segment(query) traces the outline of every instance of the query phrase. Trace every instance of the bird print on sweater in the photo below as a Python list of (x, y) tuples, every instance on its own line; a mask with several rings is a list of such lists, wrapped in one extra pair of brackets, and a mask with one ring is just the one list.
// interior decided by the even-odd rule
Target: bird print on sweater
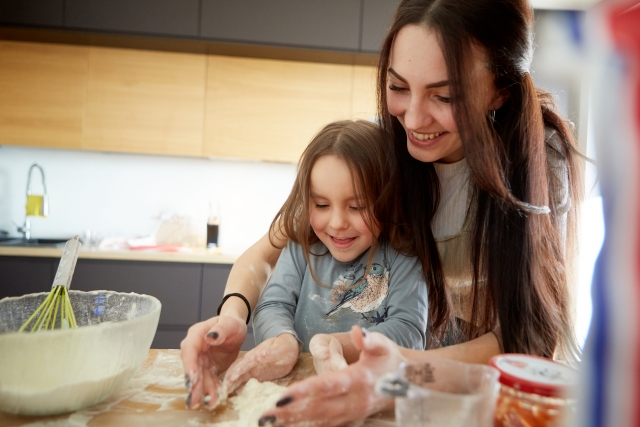
[[(357, 265), (354, 269), (348, 271), (335, 282), (337, 286), (334, 290), (332, 297), (333, 302), (337, 304), (324, 316), (329, 317), (338, 310), (350, 308), (353, 312), (360, 313), (366, 313), (377, 309), (388, 295), (389, 283), (389, 271), (385, 257), (384, 266), (378, 263), (373, 263), (370, 268), (369, 273), (363, 280), (362, 275), (358, 280), (354, 280), (356, 272), (362, 268), (362, 264)], [(360, 282), (356, 287), (349, 288), (352, 284)], [(381, 319), (377, 316), (375, 324), (380, 323)]]

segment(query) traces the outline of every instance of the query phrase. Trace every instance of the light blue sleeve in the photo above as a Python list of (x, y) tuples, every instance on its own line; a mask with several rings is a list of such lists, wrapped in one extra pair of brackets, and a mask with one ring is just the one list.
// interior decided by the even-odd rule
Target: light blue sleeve
[(407, 257), (393, 252), (396, 258), (393, 262), (389, 279), (389, 290), (387, 298), (387, 317), (384, 322), (367, 329), (373, 331), (380, 332), (401, 346), (407, 348), (424, 350), (426, 343), (426, 332), (428, 317), (428, 301), (426, 284), (422, 272), (421, 265), (416, 257)]
[(294, 327), (294, 317), (306, 268), (306, 261), (299, 245), (289, 242), (282, 252), (271, 276), (259, 299), (253, 315), (253, 328), (256, 345), (267, 339), (276, 337), (284, 333), (289, 333), (293, 335), (300, 341)]

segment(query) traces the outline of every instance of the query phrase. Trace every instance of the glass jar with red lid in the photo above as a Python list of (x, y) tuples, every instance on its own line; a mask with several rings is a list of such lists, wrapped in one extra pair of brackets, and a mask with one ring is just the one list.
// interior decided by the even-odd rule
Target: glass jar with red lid
[(571, 396), (579, 376), (576, 370), (564, 364), (545, 358), (522, 354), (504, 354), (493, 357), (488, 364), (500, 372), (501, 389), (495, 412), (495, 427), (558, 427), (575, 408), (575, 399)]

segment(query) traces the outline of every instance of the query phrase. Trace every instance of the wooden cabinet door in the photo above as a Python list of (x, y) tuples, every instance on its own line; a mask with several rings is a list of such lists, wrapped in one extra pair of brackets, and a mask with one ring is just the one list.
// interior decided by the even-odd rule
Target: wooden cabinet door
[(354, 68), (352, 114), (353, 118), (357, 118), (371, 120), (375, 118), (377, 114), (376, 87), (377, 71), (377, 67), (373, 66), (366, 66), (356, 65)]
[(91, 47), (89, 69), (87, 100), (85, 148), (91, 150), (196, 156), (202, 155), (203, 121), (206, 55)]
[(301, 153), (321, 127), (333, 120), (351, 118), (352, 66), (288, 61), (220, 56), (210, 55), (208, 65), (207, 94), (204, 152), (205, 156), (245, 158), (273, 161), (297, 162)]
[(15, 145), (62, 148), (82, 148), (83, 127), (89, 48), (76, 46), (0, 41), (0, 145)]

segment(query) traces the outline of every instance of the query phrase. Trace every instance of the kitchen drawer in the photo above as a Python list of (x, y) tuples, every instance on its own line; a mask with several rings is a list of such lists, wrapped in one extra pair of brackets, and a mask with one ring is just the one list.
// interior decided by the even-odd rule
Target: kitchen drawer
[(81, 290), (111, 290), (121, 292), (132, 292), (151, 295), (159, 299), (162, 304), (160, 319), (160, 324), (177, 326), (182, 325), (187, 327), (199, 320), (200, 296), (202, 264), (178, 263), (114, 261), (79, 259), (75, 271), (71, 288)]
[(0, 298), (20, 296), (31, 293), (44, 292), (50, 291), (56, 269), (59, 262), (59, 259), (27, 257), (0, 257)]

